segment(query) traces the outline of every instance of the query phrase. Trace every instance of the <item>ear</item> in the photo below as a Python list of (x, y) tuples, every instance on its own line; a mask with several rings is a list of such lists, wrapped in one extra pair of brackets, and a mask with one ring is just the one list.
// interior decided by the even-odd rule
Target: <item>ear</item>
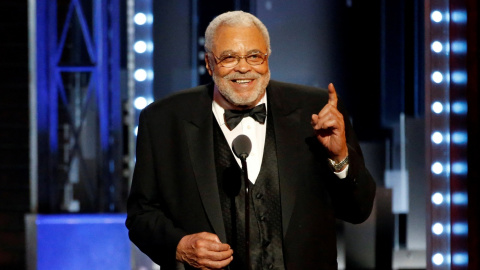
[(211, 77), (212, 75), (213, 69), (210, 65), (209, 56), (208, 58), (208, 53), (205, 53), (205, 62), (206, 68), (208, 72), (210, 75)]

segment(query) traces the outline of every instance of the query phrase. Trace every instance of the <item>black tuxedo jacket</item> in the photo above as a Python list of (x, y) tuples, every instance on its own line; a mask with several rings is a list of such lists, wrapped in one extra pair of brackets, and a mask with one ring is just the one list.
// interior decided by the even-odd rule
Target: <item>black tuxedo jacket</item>
[[(213, 143), (213, 119), (212, 106), (213, 84), (178, 92), (165, 99), (153, 103), (142, 111), (138, 131), (136, 164), (128, 204), (126, 224), (131, 241), (135, 244), (164, 270), (176, 268), (175, 253), (178, 242), (184, 235), (206, 231), (217, 234), (223, 243), (226, 239), (216, 178)], [(328, 166), (326, 151), (314, 136), (310, 123), (312, 114), (318, 113), (328, 101), (328, 92), (321, 89), (271, 81), (267, 88), (267, 99), (270, 113), (267, 121), (273, 121), (274, 125), (280, 185), (283, 233), (284, 259), (287, 269), (337, 269), (335, 225), (337, 218), (354, 223), (363, 222), (370, 214), (375, 192), (375, 183), (365, 167), (362, 154), (347, 115), (340, 101), (338, 107), (344, 116), (350, 163), (347, 179), (338, 179)]]

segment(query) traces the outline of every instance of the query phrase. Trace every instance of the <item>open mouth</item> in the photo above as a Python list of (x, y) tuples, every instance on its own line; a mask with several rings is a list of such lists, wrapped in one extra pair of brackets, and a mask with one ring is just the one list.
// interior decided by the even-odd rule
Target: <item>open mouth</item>
[(247, 84), (253, 81), (252, 79), (235, 79), (231, 81), (238, 84)]

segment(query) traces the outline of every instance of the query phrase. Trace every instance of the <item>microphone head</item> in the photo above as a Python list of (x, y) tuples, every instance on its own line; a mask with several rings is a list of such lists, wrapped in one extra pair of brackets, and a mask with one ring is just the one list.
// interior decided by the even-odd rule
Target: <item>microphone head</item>
[(234, 139), (232, 143), (232, 147), (233, 151), (238, 158), (242, 159), (246, 159), (249, 155), (251, 151), (252, 145), (252, 144), (248, 136), (241, 134)]

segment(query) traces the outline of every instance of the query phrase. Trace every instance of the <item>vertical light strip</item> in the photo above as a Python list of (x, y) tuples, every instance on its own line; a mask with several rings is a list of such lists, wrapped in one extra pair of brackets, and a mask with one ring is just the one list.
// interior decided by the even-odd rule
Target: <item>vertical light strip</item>
[(451, 269), (451, 247), (450, 194), (450, 178), (451, 174), (450, 161), (450, 72), (449, 20), (449, 0), (438, 0), (429, 2), (426, 6), (426, 82), (426, 99), (427, 135), (429, 143), (427, 147), (427, 163), (430, 168), (429, 173), (429, 193), (431, 197), (428, 222), (429, 226), (427, 249), (428, 253), (427, 261), (428, 269)]
[(450, 61), (451, 78), (450, 91), (451, 112), (450, 116), (451, 120), (450, 124), (451, 134), (451, 202), (451, 242), (452, 270), (468, 269), (468, 200), (467, 183), (468, 179), (467, 150), (468, 135), (467, 130), (467, 84), (468, 80), (467, 71), (467, 5), (465, 1), (450, 1), (450, 38), (451, 42)]
[(128, 91), (128, 101), (125, 109), (128, 113), (127, 120), (125, 121), (129, 131), (129, 152), (132, 157), (128, 164), (130, 176), (128, 179), (131, 179), (135, 162), (134, 154), (135, 150), (135, 144), (138, 127), (138, 120), (140, 111), (153, 101), (154, 97), (153, 92), (153, 80), (154, 76), (153, 67), (153, 4), (152, 0), (127, 0), (127, 40), (128, 44), (127, 51)]
[(135, 123), (134, 132), (137, 133), (138, 117), (140, 111), (153, 101), (153, 79), (154, 75), (153, 68), (153, 14), (152, 12), (153, 8), (151, 0), (135, 0), (133, 19), (133, 27), (134, 35), (133, 44), (130, 44), (133, 51), (134, 57), (133, 80), (135, 87), (133, 102), (133, 106), (135, 109)]

